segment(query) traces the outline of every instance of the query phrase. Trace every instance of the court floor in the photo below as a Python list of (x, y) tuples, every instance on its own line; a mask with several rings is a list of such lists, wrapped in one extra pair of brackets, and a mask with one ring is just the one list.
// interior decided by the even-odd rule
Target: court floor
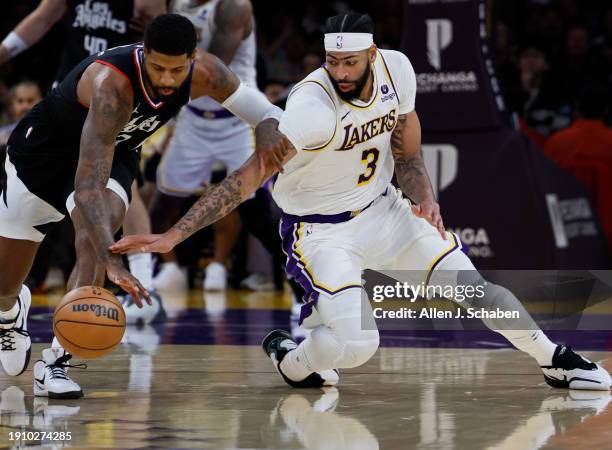
[[(272, 327), (291, 329), (289, 298), (281, 294), (234, 292), (212, 295), (194, 291), (186, 295), (166, 296), (168, 321), (152, 326), (128, 327), (123, 344), (107, 358), (89, 361), (87, 370), (71, 369), (71, 375), (84, 387), (85, 398), (78, 400), (50, 400), (32, 397), (32, 365), (51, 336), (51, 310), (62, 295), (36, 296), (29, 322), (35, 344), (29, 371), (14, 379), (0, 374), (0, 448), (67, 447), (253, 449), (531, 449), (612, 448), (612, 399), (609, 393), (553, 390), (547, 386), (532, 359), (506, 347), (505, 343), (490, 332), (421, 332), (383, 335), (381, 349), (365, 366), (341, 372), (341, 385), (323, 390), (296, 390), (284, 385), (259, 347), (260, 340)], [(570, 343), (589, 357), (612, 370), (612, 333), (587, 332), (553, 336), (557, 341)], [(70, 439), (52, 441), (61, 436), (59, 432), (70, 433)], [(17, 431), (22, 439), (16, 442)]]

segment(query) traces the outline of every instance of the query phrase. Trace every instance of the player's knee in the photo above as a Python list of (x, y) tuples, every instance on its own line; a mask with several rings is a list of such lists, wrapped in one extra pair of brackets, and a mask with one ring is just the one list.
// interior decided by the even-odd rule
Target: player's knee
[(361, 366), (367, 362), (376, 352), (379, 346), (379, 334), (377, 330), (363, 330), (357, 338), (350, 339), (346, 343), (345, 348), (340, 362), (337, 366), (340, 368), (349, 368)]
[(309, 346), (309, 353), (316, 356), (318, 366), (328, 368), (350, 368), (360, 366), (369, 360), (375, 353), (379, 345), (379, 334), (377, 330), (362, 330), (360, 318), (353, 319), (343, 319), (335, 322), (332, 327), (322, 326), (315, 328), (307, 341)]
[(462, 251), (456, 250), (446, 257), (438, 266), (435, 270), (444, 271), (444, 270), (451, 271), (477, 271), (474, 265), (468, 256)]
[(346, 321), (338, 321), (332, 329), (333, 333), (341, 343), (341, 350), (335, 363), (335, 367), (342, 368), (348, 368), (357, 367), (365, 363), (374, 355), (378, 348), (379, 344), (379, 335), (378, 330), (368, 330), (362, 328), (361, 320), (358, 318), (350, 322)]

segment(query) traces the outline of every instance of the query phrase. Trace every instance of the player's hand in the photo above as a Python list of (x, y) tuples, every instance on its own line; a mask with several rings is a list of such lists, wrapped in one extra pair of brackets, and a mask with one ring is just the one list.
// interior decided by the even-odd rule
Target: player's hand
[(139, 308), (143, 308), (143, 305), (141, 297), (143, 297), (149, 305), (152, 305), (152, 301), (147, 291), (135, 277), (124, 267), (122, 262), (113, 258), (106, 266), (106, 272), (110, 281), (117, 285), (130, 294)]
[(169, 233), (165, 233), (161, 234), (153, 234), (131, 235), (124, 237), (109, 248), (110, 252), (124, 254), (130, 251), (135, 251), (145, 253), (167, 253), (175, 247), (176, 243), (175, 239), (172, 238)]
[(275, 119), (266, 119), (259, 124), (255, 129), (256, 143), (256, 152), (262, 156), (264, 160), (271, 160), (274, 166), (280, 173), (284, 173), (283, 162), (286, 157), (293, 147), (287, 138), (283, 134), (278, 131), (278, 121)]
[(428, 222), (437, 229), (443, 239), (447, 241), (446, 233), (443, 222), (440, 212), (440, 208), (438, 203), (434, 200), (426, 200), (417, 205), (411, 205), (411, 207), (413, 214), (428, 221)]

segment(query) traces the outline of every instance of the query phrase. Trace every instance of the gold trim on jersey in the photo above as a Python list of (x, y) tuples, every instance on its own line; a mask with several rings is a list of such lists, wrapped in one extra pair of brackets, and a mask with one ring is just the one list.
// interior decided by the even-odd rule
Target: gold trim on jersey
[[(374, 77), (373, 84), (373, 89), (375, 89), (375, 92), (369, 103), (365, 105), (360, 105), (350, 102), (352, 101), (347, 101), (338, 96), (338, 100), (345, 104), (346, 104), (350, 107), (360, 109), (368, 109), (375, 104), (376, 100), (378, 100), (380, 94), (377, 81), (377, 71), (375, 66), (373, 72)], [(333, 79), (327, 68), (324, 67), (325, 72), (329, 78), (333, 85)]]
[[(335, 101), (333, 97), (326, 86), (321, 82), (317, 80), (304, 80), (295, 86), (291, 91), (288, 97), (288, 100), (294, 92), (305, 85), (307, 83), (313, 83), (321, 87), (328, 96), (330, 100), (333, 105), (337, 115), (337, 106)], [(332, 143), (333, 143), (338, 129), (338, 120), (336, 120), (336, 124), (334, 128), (334, 132), (332, 136), (324, 145), (312, 148), (303, 148), (302, 150), (310, 152), (318, 152), (324, 150)]]
[(459, 241), (456, 237), (454, 233), (446, 232), (446, 236), (450, 238), (451, 242), (448, 248), (439, 253), (432, 261), (429, 265), (427, 269), (427, 273), (425, 281), (425, 286), (428, 286), (433, 271), (440, 262), (447, 256), (454, 251), (460, 248)]
[(400, 101), (399, 95), (396, 88), (389, 70), (384, 57), (380, 51), (381, 50), (377, 50), (380, 55), (381, 59), (383, 63), (383, 67), (387, 76), (387, 77), (390, 82), (397, 97), (398, 105)]

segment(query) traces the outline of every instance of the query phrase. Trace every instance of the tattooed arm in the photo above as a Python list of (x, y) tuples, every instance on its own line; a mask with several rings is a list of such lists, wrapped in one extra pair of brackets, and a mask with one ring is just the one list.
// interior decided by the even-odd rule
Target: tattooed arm
[[(212, 224), (231, 212), (240, 204), (247, 199), (267, 180), (277, 171), (279, 152), (263, 151), (258, 147), (263, 146), (267, 148), (271, 145), (270, 140), (275, 141), (280, 138), (286, 146), (282, 164), (290, 160), (297, 152), (282, 134), (276, 131), (276, 135), (271, 137), (267, 123), (263, 123), (255, 129), (258, 149), (240, 168), (228, 176), (220, 183), (207, 190), (181, 219), (167, 233), (159, 234), (126, 236), (109, 249), (116, 253), (125, 253), (132, 250), (148, 252), (166, 253), (200, 229)], [(271, 122), (277, 123), (270, 118)]]
[(432, 225), (437, 228), (443, 238), (446, 239), (444, 227), (439, 207), (434, 195), (431, 183), (424, 164), (421, 151), (421, 126), (415, 110), (407, 114), (400, 115), (395, 129), (391, 138), (391, 146), (395, 164), (395, 170), (397, 181), (403, 193), (415, 203), (412, 207), (414, 214), (425, 219)]
[(213, 54), (220, 58), (225, 64), (229, 65), (234, 57), (236, 52), (242, 41), (248, 37), (253, 30), (253, 14), (251, 2), (248, 0), (221, 0), (218, 4), (216, 10), (214, 20), (216, 28), (213, 34), (208, 48), (208, 52)]
[[(130, 83), (110, 68), (93, 63), (84, 73), (77, 87), (79, 98), (82, 102), (89, 105), (89, 111), (82, 129), (79, 158), (75, 179), (75, 200), (76, 208), (72, 218), (79, 227), (83, 227), (96, 254), (83, 256), (96, 257), (99, 262), (103, 264), (110, 279), (132, 294), (136, 302), (140, 304), (140, 295), (149, 296), (138, 281), (126, 271), (120, 258), (108, 251), (108, 247), (114, 242), (111, 215), (105, 195), (106, 186), (109, 179), (115, 148), (115, 141), (118, 134), (129, 120), (132, 112), (132, 97)], [(74, 220), (77, 213), (79, 220)]]

